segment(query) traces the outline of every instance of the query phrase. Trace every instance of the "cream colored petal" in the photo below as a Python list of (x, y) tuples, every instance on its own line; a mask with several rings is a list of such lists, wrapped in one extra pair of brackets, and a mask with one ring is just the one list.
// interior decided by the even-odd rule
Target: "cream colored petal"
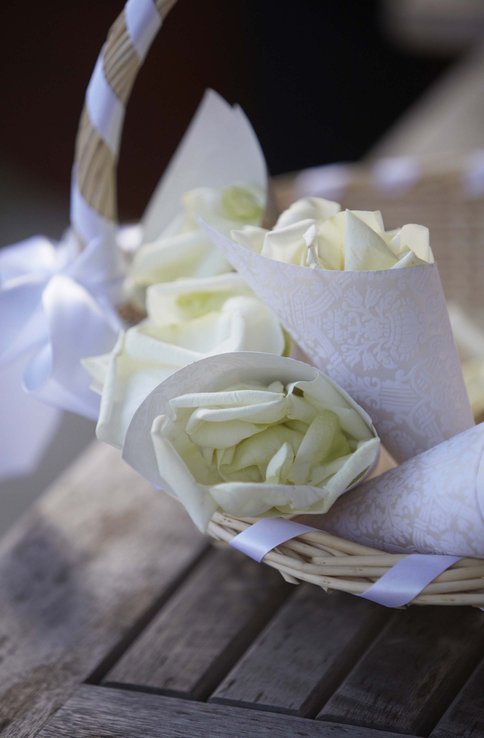
[(309, 474), (310, 468), (318, 461), (325, 461), (331, 448), (336, 434), (340, 429), (339, 421), (335, 414), (330, 411), (326, 410), (316, 416), (308, 428), (306, 433), (297, 452), (292, 469), (290, 474), (289, 481), (295, 484), (307, 484), (309, 480)]
[(260, 223), (264, 215), (265, 201), (265, 194), (260, 190), (241, 185), (232, 185), (223, 189), (221, 195), (221, 210), (224, 217), (233, 222), (242, 222), (250, 224), (256, 224)]
[(242, 420), (254, 423), (261, 423), (265, 424), (276, 423), (282, 420), (286, 415), (286, 399), (283, 397), (267, 402), (242, 406), (218, 408), (211, 408), (199, 407), (192, 414), (189, 422), (187, 425), (187, 432), (192, 433), (196, 428), (200, 422), (223, 423), (232, 420)]
[(229, 297), (222, 309), (222, 315), (230, 315), (232, 323), (229, 335), (223, 351), (257, 351), (282, 355), (286, 347), (286, 338), (281, 325), (272, 312), (257, 298), (251, 296)]
[(203, 277), (230, 271), (230, 266), (221, 253), (201, 231), (197, 230), (192, 232), (184, 233), (161, 239), (153, 243), (145, 245), (136, 253), (129, 270), (129, 277), (135, 284), (147, 286), (161, 282), (172, 281), (179, 278), (196, 276)]
[(433, 263), (434, 259), (430, 244), (429, 231), (427, 227), (415, 224), (405, 224), (400, 230), (398, 240), (399, 241), (400, 253), (408, 249), (412, 251), (419, 260), (426, 263)]
[[(353, 486), (368, 470), (372, 468), (378, 459), (380, 446), (380, 442), (378, 438), (374, 438), (367, 441), (360, 443), (356, 451), (347, 457), (345, 464), (331, 477), (325, 481), (322, 486), (333, 498), (333, 502), (342, 494)], [(322, 512), (327, 510), (318, 510)]]
[(289, 444), (295, 454), (302, 438), (301, 434), (282, 425), (277, 425), (265, 428), (261, 428), (259, 432), (243, 440), (237, 447), (231, 460), (224, 458), (219, 468), (222, 476), (237, 479), (237, 475), (242, 469), (255, 466), (259, 468), (260, 474), (259, 482), (263, 480), (265, 476), (267, 465), (284, 444)]
[(216, 275), (203, 278), (185, 278), (148, 287), (146, 295), (146, 301), (148, 316), (151, 321), (159, 325), (184, 322), (203, 315), (209, 312), (219, 311), (227, 299), (235, 295), (252, 295), (253, 293), (240, 276), (234, 272)]
[(338, 417), (342, 430), (349, 435), (359, 440), (366, 440), (372, 438), (374, 434), (370, 419), (352, 399), (334, 386), (327, 378), (318, 374), (313, 380), (296, 382), (288, 387), (295, 387), (302, 391), (307, 400), (321, 410), (328, 409), (335, 413)]
[(404, 255), (400, 257), (398, 261), (396, 262), (392, 268), (397, 269), (406, 268), (424, 263), (411, 251), (407, 251)]
[(295, 224), (302, 220), (311, 219), (317, 221), (323, 221), (333, 216), (341, 210), (341, 206), (335, 202), (321, 198), (313, 197), (301, 198), (293, 204), (278, 217), (275, 228), (279, 229), (287, 226)]
[(102, 394), (102, 389), (108, 369), (110, 354), (98, 355), (100, 356), (88, 357), (81, 360), (82, 365), (88, 372), (92, 379), (91, 388), (98, 394)]
[(258, 225), (262, 219), (263, 215), (265, 199), (264, 193), (256, 188), (245, 185), (231, 185), (221, 190), (210, 188), (199, 188), (186, 192), (183, 197), (183, 202), (186, 212), (195, 220), (200, 217), (211, 226), (228, 236), (231, 230), (239, 225), (245, 224)]
[(317, 488), (308, 486), (294, 485), (255, 483), (226, 482), (209, 487), (213, 498), (223, 510), (232, 515), (243, 517), (256, 517), (268, 514), (275, 515), (281, 512), (289, 514), (296, 514), (299, 510), (304, 511), (318, 503), (325, 497), (325, 492)]
[(309, 424), (313, 421), (317, 413), (317, 410), (314, 405), (310, 403), (307, 399), (289, 392), (287, 399), (287, 417), (292, 420), (300, 421)]
[(332, 217), (317, 225), (317, 254), (320, 267), (326, 269), (342, 270), (344, 267), (344, 244), (345, 222), (345, 212), (340, 212)]
[(370, 227), (350, 211), (346, 211), (345, 249), (345, 270), (350, 271), (380, 270), (392, 268), (396, 261), (395, 256), (379, 235)]
[(125, 351), (125, 337), (123, 336), (118, 342), (110, 357), (103, 387), (99, 417), (96, 429), (96, 434), (99, 439), (119, 448), (124, 442), (126, 431), (137, 408), (152, 390), (178, 367), (164, 366), (161, 362), (155, 365), (132, 357)]
[(372, 466), (378, 453), (379, 439), (372, 439), (361, 446), (356, 452), (346, 459), (343, 465), (321, 488), (308, 485), (279, 485), (259, 483), (245, 483), (231, 482), (218, 484), (210, 487), (211, 495), (221, 508), (230, 514), (237, 516), (257, 517), (264, 515), (276, 515), (281, 513), (289, 515), (306, 513), (321, 514), (327, 511), (340, 495), (344, 493), (354, 480)]
[(221, 449), (230, 447), (257, 433), (265, 427), (240, 420), (229, 420), (223, 423), (198, 422), (194, 428), (189, 432), (190, 437), (194, 443), (202, 447), (215, 448)]
[(306, 263), (308, 244), (306, 236), (308, 232), (316, 223), (311, 220), (305, 220), (292, 225), (267, 232), (264, 241), (262, 252), (263, 256), (288, 263), (304, 266)]
[(273, 484), (285, 483), (291, 470), (294, 459), (294, 452), (290, 444), (284, 443), (276, 453), (270, 460), (266, 468), (266, 482)]
[(373, 211), (351, 210), (352, 214), (367, 225), (367, 226), (380, 235), (384, 233), (384, 224), (381, 212), (379, 211)]
[(231, 230), (231, 237), (235, 242), (256, 253), (261, 254), (263, 248), (265, 235), (270, 232), (263, 228), (250, 226), (245, 226), (244, 228)]
[(274, 400), (278, 393), (263, 389), (257, 390), (252, 388), (250, 389), (237, 389), (215, 392), (188, 393), (174, 398), (170, 400), (170, 406), (175, 409), (182, 408), (215, 407), (254, 405)]
[(163, 429), (165, 422), (165, 416), (158, 416), (152, 424), (151, 437), (156, 458), (158, 465), (160, 476), (170, 492), (181, 501), (194, 523), (201, 531), (205, 531), (211, 518), (216, 510), (217, 506), (207, 491), (196, 482), (189, 470), (171, 444), (163, 435)]
[(322, 486), (327, 479), (337, 473), (348, 461), (351, 455), (346, 455), (333, 460), (325, 464), (314, 466), (311, 471), (311, 477), (308, 482), (313, 486)]
[(184, 323), (160, 326), (149, 324), (145, 325), (144, 330), (161, 342), (174, 345), (197, 354), (200, 358), (211, 353), (219, 353), (225, 341), (230, 334), (230, 315), (224, 314), (210, 313), (197, 319)]

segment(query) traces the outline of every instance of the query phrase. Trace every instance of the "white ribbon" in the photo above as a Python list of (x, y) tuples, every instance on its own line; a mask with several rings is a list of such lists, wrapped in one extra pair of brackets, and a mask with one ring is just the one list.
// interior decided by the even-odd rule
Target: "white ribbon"
[[(412, 554), (402, 558), (365, 591), (358, 596), (387, 607), (402, 607), (410, 603), (435, 579), (461, 558), (457, 556), (443, 555)], [(318, 529), (283, 518), (267, 518), (259, 520), (234, 537), (228, 544), (259, 563), (274, 548), (300, 535), (311, 532), (318, 533)]]
[[(28, 352), (1, 368), (0, 376), (1, 382), (0, 451), (0, 494), (4, 480), (34, 474), (58, 429), (62, 416), (62, 411), (38, 400), (23, 389), (20, 379), (30, 358)], [(7, 492), (7, 487), (2, 488)]]
[(128, 0), (124, 9), (126, 25), (130, 39), (141, 61), (143, 61), (161, 25), (161, 18), (157, 10), (153, 0)]
[(99, 134), (116, 158), (119, 148), (119, 143), (125, 111), (124, 106), (110, 86), (105, 75), (103, 62), (105, 47), (103, 47), (97, 61), (86, 92), (86, 105), (90, 120)]
[(93, 239), (98, 238), (113, 239), (115, 232), (115, 227), (114, 223), (97, 212), (86, 200), (80, 191), (77, 182), (75, 167), (72, 173), (70, 206), (71, 210), (70, 214), (72, 226), (84, 243), (88, 243)]
[(46, 238), (37, 236), (15, 245), (7, 247), (0, 252), (0, 368), (30, 351), (31, 355), (24, 370), (23, 379), (26, 389), (49, 403), (97, 420), (99, 400), (89, 388), (89, 378), (80, 365), (81, 358), (109, 351), (114, 343), (121, 324), (113, 305), (116, 300), (123, 272), (119, 251), (112, 242), (100, 239), (91, 241), (84, 251), (78, 255), (73, 239), (69, 237), (57, 247)]

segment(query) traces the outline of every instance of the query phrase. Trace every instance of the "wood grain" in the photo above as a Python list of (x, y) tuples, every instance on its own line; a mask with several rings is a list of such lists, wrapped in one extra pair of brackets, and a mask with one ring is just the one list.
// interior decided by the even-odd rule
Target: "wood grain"
[(316, 587), (301, 585), (296, 593), (274, 617), (246, 655), (227, 676), (210, 700), (227, 704), (250, 705), (303, 716), (314, 713), (333, 692), (389, 616), (389, 612), (371, 603), (340, 593), (327, 594)]
[(205, 540), (198, 534), (180, 506), (170, 498), (154, 491), (120, 460), (119, 454), (107, 446), (97, 445), (89, 449), (3, 541), (0, 550), (0, 735), (15, 738), (33, 736), (46, 720), (99, 664), (136, 632), (137, 623), (168, 594), (206, 547)]
[(237, 552), (229, 550), (220, 550), (211, 552), (185, 582), (122, 658), (105, 677), (106, 683), (125, 683), (192, 697), (204, 697), (210, 693), (244, 650), (248, 648), (256, 634), (260, 631), (281, 601), (293, 588), (285, 583), (278, 573), (259, 565)]
[(345, 725), (325, 724), (312, 720), (241, 708), (199, 703), (170, 697), (89, 686), (83, 686), (55, 716), (37, 738), (248, 738), (406, 738), (400, 734), (385, 732)]
[(480, 659), (484, 646), (484, 619), (479, 611), (462, 608), (410, 608), (405, 611), (396, 613), (384, 631), (320, 712), (321, 719), (347, 722), (379, 728), (426, 735), (436, 723)]
[(431, 734), (431, 738), (482, 738), (484, 734), (484, 663), (481, 663), (437, 725)]

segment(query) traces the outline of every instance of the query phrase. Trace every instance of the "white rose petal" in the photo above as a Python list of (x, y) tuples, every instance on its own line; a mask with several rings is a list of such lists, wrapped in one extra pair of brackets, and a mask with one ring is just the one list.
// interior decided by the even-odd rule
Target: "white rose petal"
[(234, 241), (266, 257), (296, 265), (330, 270), (367, 271), (409, 267), (434, 261), (429, 244), (428, 228), (410, 223), (393, 231), (385, 231), (382, 216), (379, 211), (341, 211), (339, 204), (319, 198), (303, 198), (295, 203), (281, 215), (272, 231), (245, 227), (232, 230), (231, 235)]
[(299, 200), (295, 202), (285, 211), (280, 215), (276, 223), (276, 229), (281, 228), (309, 219), (317, 221), (323, 221), (337, 214), (342, 209), (338, 203), (321, 198), (311, 197), (307, 197)]
[(205, 277), (202, 282), (195, 283), (193, 279), (179, 279), (174, 282), (167, 282), (153, 285), (147, 289), (146, 300), (147, 311), (151, 321), (159, 325), (179, 324), (211, 312), (219, 311), (226, 300), (235, 295), (240, 296), (244, 295), (253, 296), (252, 292), (241, 277), (233, 271), (216, 277)]
[(83, 363), (93, 379), (92, 389), (102, 395), (97, 434), (100, 439), (118, 447), (122, 446), (127, 428), (135, 411), (147, 395), (164, 379), (180, 368), (209, 355), (242, 350), (283, 354), (286, 344), (285, 336), (278, 322), (268, 308), (253, 295), (238, 275), (228, 274), (204, 279), (181, 280), (175, 283), (149, 287), (147, 300), (148, 318), (121, 335), (111, 354), (84, 359)]
[(183, 212), (176, 215), (155, 241), (142, 245), (135, 254), (129, 267), (125, 287), (126, 297), (142, 310), (144, 306), (144, 289), (150, 285), (169, 282), (179, 279), (196, 277), (203, 278), (230, 272), (231, 267), (222, 254), (211, 242), (199, 225), (198, 219), (201, 218), (221, 232), (228, 234), (234, 228), (249, 224), (257, 225), (263, 217), (265, 194), (257, 188), (247, 185), (233, 185), (222, 189), (200, 188), (186, 192), (182, 198)]

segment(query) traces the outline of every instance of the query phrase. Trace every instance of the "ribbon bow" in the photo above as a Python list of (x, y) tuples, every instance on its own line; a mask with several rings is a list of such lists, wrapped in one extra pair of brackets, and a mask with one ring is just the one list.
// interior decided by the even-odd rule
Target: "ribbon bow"
[(58, 245), (41, 236), (36, 236), (3, 249), (0, 253), (0, 368), (24, 355), (23, 374), (24, 388), (46, 402), (96, 420), (99, 409), (99, 399), (89, 388), (90, 378), (81, 365), (81, 358), (110, 351), (122, 326), (114, 307), (119, 295), (124, 271), (120, 251), (111, 240), (94, 238), (80, 254), (72, 234), (68, 233)]

